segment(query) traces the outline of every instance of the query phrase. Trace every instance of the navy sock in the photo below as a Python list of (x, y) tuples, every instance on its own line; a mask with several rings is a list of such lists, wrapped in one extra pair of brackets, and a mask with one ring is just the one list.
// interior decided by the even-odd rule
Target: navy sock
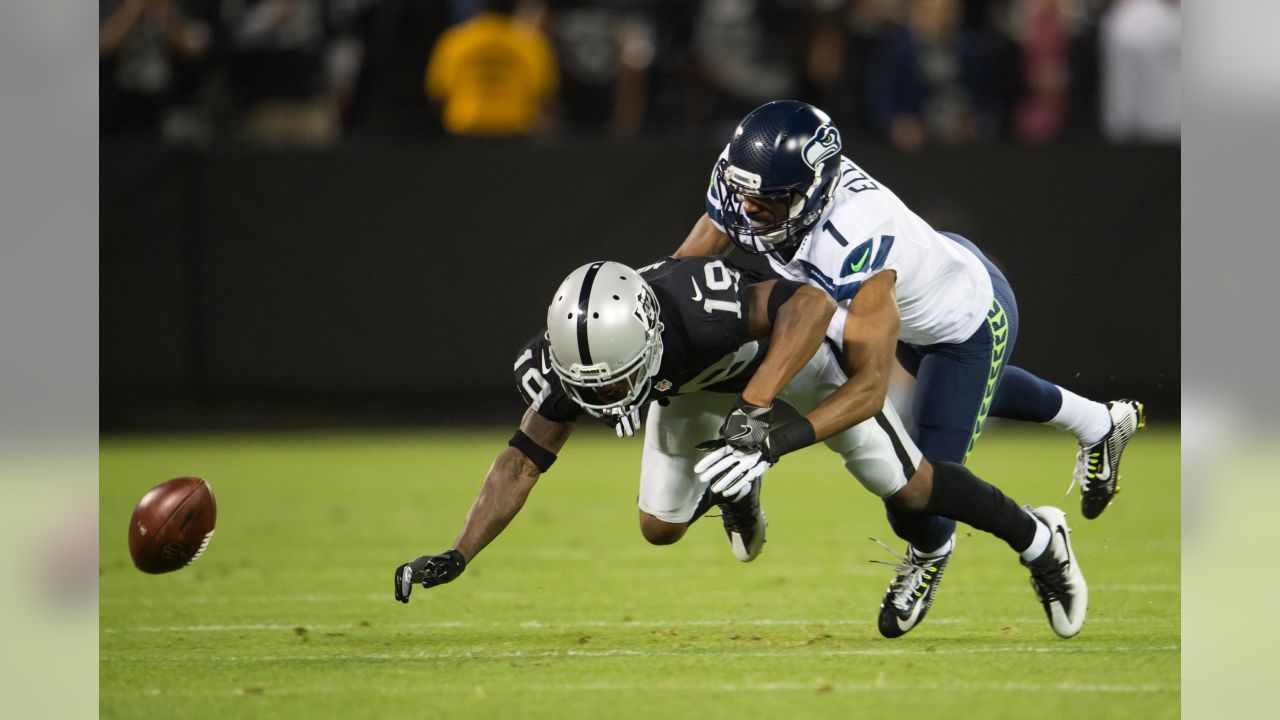
[(1049, 422), (1057, 415), (1062, 405), (1062, 396), (1058, 386), (1040, 378), (1016, 366), (1006, 366), (996, 392), (990, 412), (990, 416), (1008, 419), (1041, 423)]
[(919, 552), (930, 553), (942, 547), (951, 537), (955, 530), (955, 521), (946, 517), (924, 513), (912, 512), (892, 507), (886, 498), (886, 515), (896, 535), (909, 543)]

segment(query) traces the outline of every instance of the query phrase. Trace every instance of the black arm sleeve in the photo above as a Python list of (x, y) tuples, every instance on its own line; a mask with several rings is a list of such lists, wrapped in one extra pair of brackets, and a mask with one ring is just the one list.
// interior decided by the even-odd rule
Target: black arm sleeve
[(770, 325), (774, 324), (778, 311), (804, 284), (795, 281), (778, 279), (772, 288), (767, 305), (767, 315)]

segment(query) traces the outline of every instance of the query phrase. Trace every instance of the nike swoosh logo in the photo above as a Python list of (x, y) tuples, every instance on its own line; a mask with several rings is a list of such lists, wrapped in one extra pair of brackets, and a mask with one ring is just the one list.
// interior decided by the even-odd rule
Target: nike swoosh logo
[(1073, 559), (1071, 555), (1071, 551), (1066, 530), (1063, 526), (1059, 525), (1055, 530), (1063, 539), (1064, 548), (1067, 553), (1067, 559), (1068, 563), (1073, 563)]
[(870, 255), (870, 248), (868, 247), (860, 258), (857, 263), (850, 262), (850, 273), (858, 273), (865, 267)]
[(701, 301), (703, 298), (702, 292), (696, 281), (691, 278), (692, 283), (694, 288), (694, 294), (691, 299), (695, 301)]
[(546, 376), (550, 371), (550, 367), (547, 361), (547, 356), (545, 352), (540, 357), (541, 367), (542, 373)]
[(899, 629), (905, 633), (911, 630), (918, 621), (919, 615), (923, 608), (923, 603), (917, 603), (913, 611), (905, 621), (900, 616), (894, 615)]

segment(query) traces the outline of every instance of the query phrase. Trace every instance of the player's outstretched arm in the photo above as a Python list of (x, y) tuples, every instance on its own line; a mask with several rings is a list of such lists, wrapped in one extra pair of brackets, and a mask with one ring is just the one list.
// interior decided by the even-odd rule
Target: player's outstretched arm
[(691, 257), (718, 257), (726, 255), (733, 249), (732, 243), (726, 234), (718, 229), (705, 212), (695, 224), (686, 238), (672, 256), (676, 258)]
[(504, 530), (521, 509), (541, 473), (567, 441), (572, 428), (570, 424), (550, 421), (529, 408), (523, 417), (517, 437), (524, 436), (501, 452), (490, 467), (480, 491), (466, 517), (461, 531), (452, 548), (440, 554), (420, 557), (397, 568), (395, 575), (395, 598), (407, 604), (413, 585), (421, 583), (425, 588), (450, 582), (462, 574), (468, 562)]
[[(454, 546), (468, 562), (503, 531), (520, 510), (542, 472), (535, 459), (512, 445), (500, 453), (490, 468), (479, 493), (468, 514)], [(572, 428), (569, 424), (548, 420), (529, 408), (522, 419), (520, 430), (539, 447), (551, 453), (558, 453), (567, 440)]]
[(896, 273), (889, 269), (865, 281), (850, 303), (843, 333), (844, 354), (849, 374), (848, 380), (809, 413), (806, 417), (813, 426), (816, 440), (823, 440), (872, 417), (882, 409), (886, 399), (893, 364), (900, 321), (895, 298)]

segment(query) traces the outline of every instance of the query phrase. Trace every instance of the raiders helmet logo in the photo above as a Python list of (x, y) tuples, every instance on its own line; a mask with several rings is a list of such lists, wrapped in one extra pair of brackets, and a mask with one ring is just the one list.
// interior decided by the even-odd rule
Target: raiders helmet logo
[(838, 130), (833, 125), (825, 124), (818, 128), (814, 135), (805, 145), (802, 150), (802, 157), (805, 163), (812, 169), (816, 170), (827, 160), (841, 152), (842, 146)]

